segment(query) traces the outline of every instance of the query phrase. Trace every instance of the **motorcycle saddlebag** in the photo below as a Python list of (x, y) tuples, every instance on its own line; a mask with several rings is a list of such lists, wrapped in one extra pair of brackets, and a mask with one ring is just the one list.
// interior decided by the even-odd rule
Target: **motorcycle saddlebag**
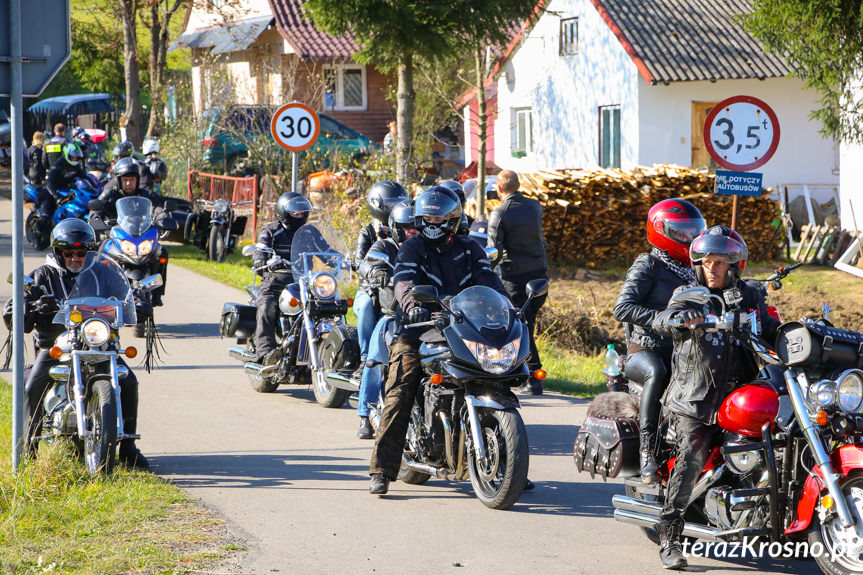
[(356, 326), (337, 325), (324, 335), (320, 348), (326, 356), (321, 358), (322, 364), (339, 371), (347, 370), (354, 371), (360, 365), (360, 350)]
[(219, 327), (221, 337), (234, 337), (241, 339), (253, 337), (256, 327), (256, 308), (252, 306), (229, 302), (224, 304)]
[(588, 417), (580, 428), (574, 446), (574, 454), (575, 464), (579, 472), (588, 471), (592, 478), (598, 473), (605, 481), (607, 477), (615, 478), (622, 472), (626, 476), (637, 474), (639, 470), (639, 428), (636, 420), (631, 418), (614, 418)]
[(232, 223), (230, 232), (232, 236), (242, 236), (245, 230), (247, 222), (247, 216), (236, 216)]
[(800, 321), (788, 322), (779, 327), (777, 337), (776, 350), (781, 360), (788, 366), (828, 366), (833, 369), (863, 368), (863, 333), (834, 327), (820, 322), (805, 319)]

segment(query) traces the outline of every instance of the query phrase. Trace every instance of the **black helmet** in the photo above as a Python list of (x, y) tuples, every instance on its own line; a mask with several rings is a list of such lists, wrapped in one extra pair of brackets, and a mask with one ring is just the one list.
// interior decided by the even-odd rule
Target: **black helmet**
[(123, 158), (130, 157), (132, 154), (134, 149), (132, 143), (128, 141), (124, 141), (117, 144), (114, 148), (112, 152), (116, 162), (116, 158)]
[(410, 228), (415, 228), (416, 226), (414, 215), (414, 206), (415, 202), (412, 200), (404, 200), (393, 207), (389, 215), (388, 223), (393, 241), (398, 245), (400, 245), (407, 240), (405, 229)]
[(463, 209), (466, 202), (466, 195), (463, 186), (458, 182), (454, 180), (446, 180), (437, 185), (441, 186), (455, 193), (458, 197)]
[(291, 230), (295, 230), (305, 224), (313, 208), (308, 199), (295, 192), (285, 192), (278, 198), (276, 206), (276, 214), (283, 225)]
[(121, 178), (124, 176), (134, 176), (136, 179), (136, 190), (140, 182), (140, 169), (138, 163), (133, 158), (127, 157), (119, 160), (114, 166), (113, 173), (117, 181), (117, 185), (122, 194), (122, 185)]
[(366, 200), (370, 214), (383, 225), (387, 225), (390, 212), (395, 205), (409, 198), (401, 184), (391, 180), (384, 180), (373, 185), (367, 194)]
[(725, 287), (729, 287), (740, 278), (740, 272), (745, 269), (748, 257), (748, 249), (742, 237), (732, 229), (722, 225), (717, 225), (709, 228), (696, 237), (689, 246), (690, 259), (699, 284), (707, 286), (702, 266), (703, 259), (709, 255), (719, 256), (722, 260), (730, 264)]
[[(424, 240), (435, 245), (445, 244), (457, 231), (461, 220), (462, 208), (457, 195), (452, 191), (440, 186), (434, 186), (421, 193), (417, 199), (414, 208), (415, 225), (420, 232)], [(430, 223), (425, 220), (429, 217), (443, 218), (442, 223)]]
[(167, 179), (168, 171), (165, 162), (159, 159), (152, 159), (145, 163), (154, 181), (163, 181)]
[(91, 226), (82, 220), (69, 218), (62, 221), (54, 227), (50, 235), (50, 245), (61, 266), (63, 262), (61, 256), (61, 252), (68, 250), (78, 250), (95, 251), (97, 247), (96, 242), (95, 234)]

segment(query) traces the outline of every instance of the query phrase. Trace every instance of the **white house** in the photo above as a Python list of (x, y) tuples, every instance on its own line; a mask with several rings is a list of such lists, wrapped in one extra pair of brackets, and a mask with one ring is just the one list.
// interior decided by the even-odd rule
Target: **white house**
[[(736, 16), (752, 10), (750, 0), (701, 1), (695, 0), (543, 0), (540, 13), (510, 45), (493, 73), (497, 99), (497, 115), (494, 128), (494, 161), (499, 167), (523, 171), (571, 168), (619, 167), (672, 163), (695, 167), (709, 165), (711, 161), (704, 147), (702, 131), (705, 117), (714, 104), (735, 94), (758, 97), (773, 108), (781, 126), (781, 137), (776, 154), (763, 168), (765, 186), (802, 185), (838, 186), (838, 147), (818, 134), (819, 124), (807, 118), (817, 104), (817, 93), (805, 89), (801, 80), (789, 78), (790, 67), (780, 58), (764, 53), (759, 44), (741, 28)], [(471, 123), (465, 122), (466, 142), (471, 141)]]

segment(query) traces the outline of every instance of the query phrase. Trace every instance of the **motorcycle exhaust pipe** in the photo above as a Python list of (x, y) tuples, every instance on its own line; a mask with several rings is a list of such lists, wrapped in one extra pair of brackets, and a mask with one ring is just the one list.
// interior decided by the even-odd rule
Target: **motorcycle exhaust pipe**
[(326, 376), (328, 382), (335, 388), (351, 391), (359, 391), (358, 386), (349, 378), (329, 369)]
[[(614, 520), (635, 525), (640, 527), (657, 528), (660, 521), (659, 516), (652, 515), (624, 509), (615, 509), (614, 514)], [(732, 533), (703, 525), (689, 523), (685, 523), (682, 532), (682, 536), (687, 537), (691, 537), (704, 540), (717, 541), (723, 540)]]
[(277, 369), (278, 365), (276, 364), (268, 366), (262, 366), (256, 363), (250, 362), (246, 362), (244, 365), (244, 371), (249, 374), (260, 377), (267, 377)]
[(660, 505), (648, 502), (641, 499), (620, 495), (614, 495), (612, 499), (612, 504), (615, 510), (620, 509), (658, 517), (663, 509)]
[(439, 414), (444, 429), (445, 449), (445, 453), (447, 460), (448, 467), (452, 470), (455, 470), (455, 456), (452, 447), (452, 440), (453, 430), (446, 413), (442, 411)]
[(256, 358), (255, 355), (247, 351), (243, 348), (239, 346), (235, 345), (231, 345), (228, 349), (228, 353), (231, 358), (245, 362), (249, 361), (253, 362)]

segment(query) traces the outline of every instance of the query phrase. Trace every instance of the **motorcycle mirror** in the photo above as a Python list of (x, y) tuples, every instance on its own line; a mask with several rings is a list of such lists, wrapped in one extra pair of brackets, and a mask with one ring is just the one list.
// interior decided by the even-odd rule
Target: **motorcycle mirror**
[(686, 289), (674, 295), (671, 299), (669, 303), (676, 302), (688, 302), (702, 304), (709, 302), (712, 296), (707, 288), (702, 286), (699, 286)]
[(104, 206), (103, 202), (97, 199), (93, 199), (88, 202), (88, 207), (90, 211), (98, 211), (102, 210)]
[[(26, 275), (22, 276), (23, 284), (23, 288), (25, 292), (29, 293), (34, 284), (34, 280), (30, 277)], [(13, 272), (10, 272), (7, 278), (7, 282), (10, 284), (13, 284), (14, 280)]]
[(549, 282), (546, 278), (540, 278), (538, 279), (534, 279), (527, 283), (525, 290), (528, 298), (540, 297), (548, 294)]
[(365, 258), (369, 263), (379, 265), (387, 265), (392, 267), (389, 261), (389, 257), (385, 254), (381, 252), (375, 251), (371, 251), (367, 253)]
[(251, 256), (255, 253), (256, 249), (256, 245), (248, 244), (243, 247), (241, 251), (242, 255), (247, 257)]
[[(495, 247), (485, 247), (484, 250), (489, 261), (493, 262), (498, 259), (499, 254), (499, 250)], [(486, 234), (473, 234), (472, 232), (471, 236), (478, 239), (484, 236), (487, 238)]]
[(439, 300), (437, 288), (433, 286), (425, 285), (415, 286), (411, 291), (411, 296), (413, 300), (422, 303), (427, 303), (436, 302)]
[(144, 293), (155, 290), (163, 285), (163, 280), (160, 274), (155, 274), (142, 279), (139, 283), (139, 292)]

